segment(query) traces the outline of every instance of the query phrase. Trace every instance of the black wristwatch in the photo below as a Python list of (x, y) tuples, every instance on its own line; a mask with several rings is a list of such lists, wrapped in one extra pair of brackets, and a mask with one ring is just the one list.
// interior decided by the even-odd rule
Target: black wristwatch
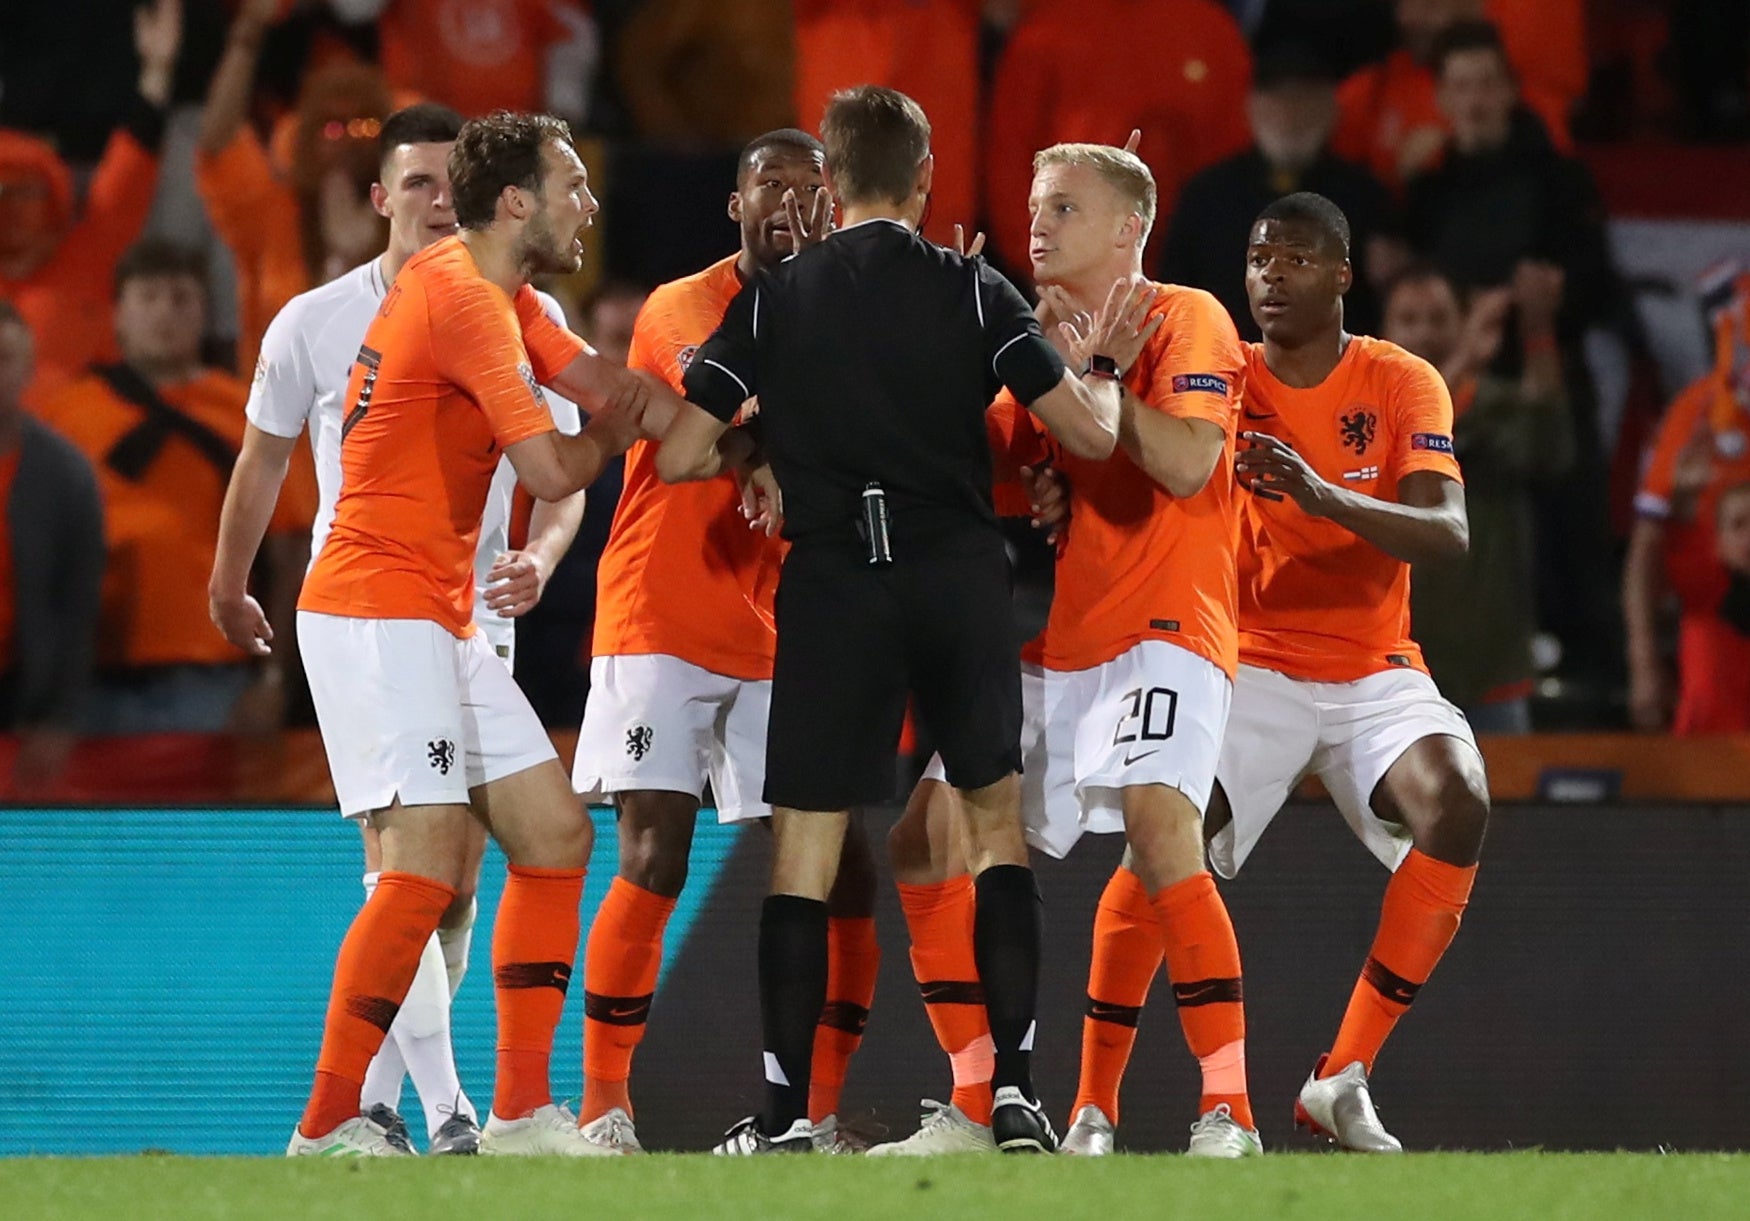
[(1082, 371), (1083, 376), (1095, 376), (1121, 382), (1123, 374), (1114, 358), (1096, 354), (1089, 357)]

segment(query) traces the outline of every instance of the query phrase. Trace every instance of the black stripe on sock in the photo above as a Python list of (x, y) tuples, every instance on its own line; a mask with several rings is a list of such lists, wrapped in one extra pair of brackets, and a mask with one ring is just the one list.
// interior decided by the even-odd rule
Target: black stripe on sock
[(387, 1034), (401, 1007), (399, 1003), (383, 997), (364, 995), (354, 995), (347, 998), (345, 1005), (346, 1012), (351, 1016), (369, 1023)]
[(549, 987), (557, 989), (562, 995), (566, 993), (573, 968), (569, 962), (527, 962), (523, 963), (506, 963), (494, 968), (494, 983), (500, 989), (531, 989)]
[(1389, 1002), (1409, 1007), (1423, 985), (1411, 981), (1397, 974), (1370, 956), (1363, 969), (1363, 978)]
[(979, 981), (943, 980), (920, 981), (919, 988), (925, 1005), (940, 1004), (985, 1005), (985, 990)]
[(827, 1027), (860, 1037), (864, 1034), (870, 1011), (866, 1007), (847, 1001), (828, 1001), (822, 1010), (818, 1025)]
[(1243, 1003), (1243, 983), (1240, 977), (1226, 978), (1215, 978), (1188, 982), (1184, 984), (1174, 983), (1172, 987), (1175, 1003), (1181, 1008), (1220, 1003)]
[(1133, 1029), (1137, 1027), (1141, 1011), (1141, 1006), (1130, 1006), (1102, 1001), (1090, 995), (1087, 1000), (1086, 1016), (1090, 1019)]
[(635, 1026), (647, 1024), (654, 994), (632, 997), (604, 995), (585, 990), (584, 995), (584, 1010), (586, 1019), (605, 1024), (617, 1026)]

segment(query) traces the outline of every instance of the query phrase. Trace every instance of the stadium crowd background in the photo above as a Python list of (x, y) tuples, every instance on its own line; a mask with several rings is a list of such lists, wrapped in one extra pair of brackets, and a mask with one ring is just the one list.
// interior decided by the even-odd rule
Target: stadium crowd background
[[(1731, 0), (796, 0), (239, 0), (67, 1), (10, 6), (0, 21), (0, 550), (0, 790), (15, 798), (77, 792), (80, 768), (116, 771), (115, 734), (155, 744), (130, 768), (199, 771), (202, 741), (312, 724), (294, 655), (250, 664), (208, 624), (204, 591), (260, 333), (286, 299), (375, 255), (384, 231), (369, 204), (377, 125), (392, 108), (425, 97), (462, 110), (548, 109), (570, 120), (604, 206), (584, 272), (551, 288), (592, 344), (622, 359), (644, 291), (735, 249), (724, 202), (742, 142), (779, 125), (814, 127), (832, 91), (869, 80), (912, 93), (931, 115), (939, 172), (927, 233), (946, 242), (959, 222), (988, 231), (992, 258), (1025, 287), (1025, 196), (1033, 150), (1066, 138), (1120, 142), (1136, 126), (1163, 200), (1148, 259), (1156, 277), (1211, 289), (1255, 339), (1239, 288), (1245, 223), (1274, 195), (1315, 188), (1342, 204), (1357, 229), (1353, 330), (1382, 333), (1431, 358), (1453, 384), (1475, 545), (1464, 567), (1417, 574), (1416, 629), (1441, 687), (1485, 731), (1636, 728), (1691, 733), (1750, 730), (1750, 398), (1750, 8)], [(595, 561), (606, 539), (617, 482), (592, 486), (586, 523), (537, 609), (519, 624), (518, 677), (550, 726), (575, 729), (586, 691)], [(313, 480), (284, 499), (257, 577), (284, 626), (306, 558)], [(1022, 572), (1049, 579), (1049, 557), (1021, 534)]]

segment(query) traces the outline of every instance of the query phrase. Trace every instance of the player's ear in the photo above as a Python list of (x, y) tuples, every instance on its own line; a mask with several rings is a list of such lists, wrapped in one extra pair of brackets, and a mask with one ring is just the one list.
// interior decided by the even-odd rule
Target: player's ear
[(736, 191), (730, 194), (728, 198), (727, 211), (729, 219), (739, 225), (742, 219), (742, 202), (740, 192)]
[(1346, 294), (1352, 286), (1354, 278), (1353, 264), (1348, 258), (1344, 258), (1338, 269), (1337, 276), (1337, 288), (1340, 295)]
[(387, 189), (379, 182), (373, 182), (369, 189), (369, 198), (374, 211), (380, 216), (385, 218), (389, 218)]
[(914, 189), (916, 194), (921, 197), (928, 197), (931, 193), (933, 185), (934, 159), (933, 153), (928, 153), (920, 163)]

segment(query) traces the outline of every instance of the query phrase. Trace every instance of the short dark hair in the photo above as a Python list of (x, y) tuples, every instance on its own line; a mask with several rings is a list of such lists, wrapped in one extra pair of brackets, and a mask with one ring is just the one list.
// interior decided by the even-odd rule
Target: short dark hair
[(1336, 85), (1341, 77), (1327, 58), (1314, 48), (1295, 42), (1278, 42), (1259, 50), (1255, 61), (1252, 88), (1254, 92), (1268, 92), (1285, 86), (1303, 84)]
[(741, 151), (738, 163), (737, 182), (743, 180), (755, 167), (760, 155), (770, 149), (782, 148), (810, 155), (824, 155), (824, 147), (819, 139), (800, 129), (794, 128), (779, 128), (762, 134), (745, 145)]
[(464, 122), (460, 114), (449, 107), (436, 103), (423, 102), (408, 106), (394, 112), (383, 121), (380, 131), (380, 167), (385, 167), (395, 149), (403, 145), (435, 143), (452, 143), (457, 139)]
[(1481, 50), (1490, 51), (1497, 56), (1508, 75), (1516, 78), (1516, 73), (1498, 29), (1492, 22), (1484, 19), (1465, 19), (1448, 24), (1434, 39), (1430, 53), (1430, 61), (1436, 79), (1444, 74), (1449, 58), (1458, 54)]
[(1438, 282), (1446, 286), (1462, 309), (1465, 303), (1465, 295), (1457, 282), (1436, 264), (1419, 258), (1408, 263), (1389, 279), (1381, 289), (1379, 299), (1382, 305), (1389, 303), (1400, 288), (1410, 285)]
[(1303, 222), (1313, 226), (1328, 242), (1333, 243), (1344, 258), (1350, 257), (1351, 231), (1348, 220), (1340, 208), (1328, 198), (1314, 192), (1302, 191), (1283, 196), (1265, 207), (1258, 215), (1253, 223), (1254, 230), (1258, 224), (1271, 220)]
[(452, 194), (458, 225), (464, 229), (483, 229), (494, 221), (497, 200), (508, 185), (534, 191), (539, 190), (544, 174), (543, 148), (554, 139), (570, 145), (572, 138), (568, 124), (554, 116), (499, 110), (462, 124), (449, 160)]
[(826, 164), (842, 201), (902, 203), (913, 193), (918, 167), (930, 151), (931, 126), (921, 107), (907, 95), (884, 87), (865, 85), (835, 94), (827, 106), (821, 125)]
[(118, 298), (127, 284), (133, 280), (163, 277), (188, 277), (197, 281), (205, 292), (208, 283), (209, 265), (207, 257), (201, 250), (160, 237), (148, 236), (137, 241), (128, 248), (116, 265), (113, 282), (114, 293)]

